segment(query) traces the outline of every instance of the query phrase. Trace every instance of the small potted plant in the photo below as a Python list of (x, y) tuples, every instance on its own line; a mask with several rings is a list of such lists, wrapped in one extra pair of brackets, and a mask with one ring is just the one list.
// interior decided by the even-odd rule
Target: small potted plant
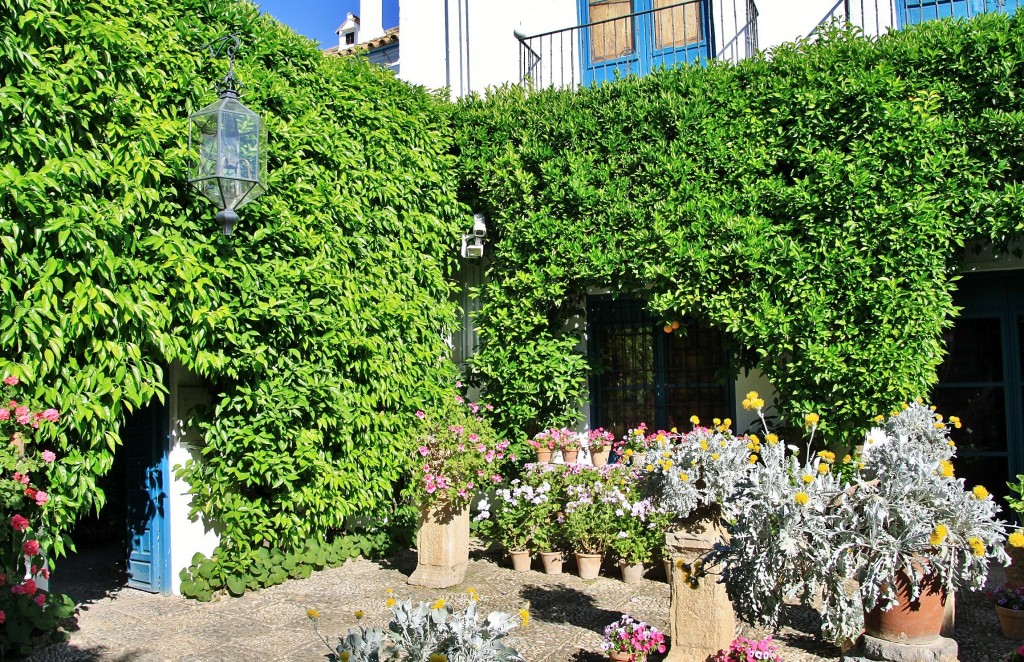
[(599, 574), (601, 561), (615, 531), (614, 505), (609, 498), (620, 481), (625, 480), (625, 473), (615, 466), (607, 465), (599, 469), (583, 465), (574, 465), (565, 469), (566, 487), (566, 500), (563, 518), (564, 534), (568, 544), (575, 552), (580, 578), (595, 579)]
[(556, 447), (555, 439), (551, 434), (551, 430), (543, 430), (535, 435), (533, 439), (526, 442), (535, 449), (538, 463), (547, 463), (551, 461), (552, 454)]
[(546, 502), (548, 489), (535, 487), (525, 484), (518, 478), (510, 483), (508, 488), (498, 489), (494, 501), (494, 521), (500, 543), (505, 547), (511, 557), (513, 568), (517, 571), (524, 572), (530, 570), (530, 560), (537, 518), (534, 512), (537, 504)]
[(650, 497), (641, 497), (637, 488), (624, 490), (620, 488), (611, 494), (616, 498), (613, 522), (614, 534), (610, 539), (609, 548), (617, 556), (624, 582), (633, 583), (641, 581), (646, 565), (651, 563), (655, 553), (663, 547), (665, 534), (670, 518), (669, 514), (658, 508)]
[(783, 662), (777, 651), (777, 647), (771, 636), (757, 640), (752, 640), (742, 637), (736, 638), (727, 650), (721, 650), (713, 657), (711, 662)]
[(591, 459), (592, 464), (596, 467), (607, 465), (615, 438), (614, 434), (601, 428), (590, 431), (587, 435), (587, 444)]
[(1011, 639), (1024, 640), (1024, 586), (1008, 584), (987, 592), (987, 599), (994, 604), (1004, 636)]
[(604, 628), (604, 636), (601, 648), (609, 654), (610, 659), (619, 662), (643, 662), (651, 652), (665, 653), (666, 649), (664, 634), (655, 628), (641, 621), (637, 621), (628, 615), (622, 615), (620, 619)]

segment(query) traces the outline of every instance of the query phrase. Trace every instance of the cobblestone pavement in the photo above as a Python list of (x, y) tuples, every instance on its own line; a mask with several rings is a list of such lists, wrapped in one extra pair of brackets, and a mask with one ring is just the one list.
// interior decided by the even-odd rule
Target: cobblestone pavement
[[(54, 589), (67, 592), (80, 604), (69, 641), (40, 651), (30, 659), (34, 662), (57, 660), (108, 660), (116, 662), (238, 660), (325, 660), (329, 650), (315, 635), (305, 611), (313, 607), (321, 613), (319, 630), (331, 639), (357, 624), (354, 611), (364, 610), (363, 624), (385, 624), (390, 613), (384, 605), (387, 588), (394, 588), (396, 596), (433, 601), (440, 598), (462, 605), (467, 587), (477, 588), (484, 612), (492, 609), (515, 612), (529, 601), (532, 619), (528, 627), (514, 631), (514, 646), (531, 662), (595, 662), (608, 659), (600, 653), (601, 629), (625, 612), (667, 631), (670, 590), (653, 570), (641, 584), (624, 584), (610, 567), (597, 580), (583, 580), (571, 574), (546, 575), (536, 570), (528, 573), (515, 573), (504, 559), (475, 550), (464, 584), (444, 591), (407, 586), (406, 579), (416, 564), (412, 551), (379, 563), (356, 558), (337, 568), (314, 573), (308, 580), (295, 580), (237, 598), (223, 597), (208, 603), (151, 594), (113, 585), (110, 568), (86, 566), (83, 581)], [(999, 659), (1016, 644), (1002, 637), (994, 610), (979, 593), (958, 595), (956, 639), (960, 645), (960, 659), (969, 662)], [(792, 608), (790, 626), (777, 635), (784, 660), (804, 662), (839, 658), (839, 650), (816, 639), (816, 615), (809, 609)], [(994, 570), (990, 584), (1003, 581), (1003, 570)], [(763, 632), (741, 627), (742, 634), (760, 636)]]

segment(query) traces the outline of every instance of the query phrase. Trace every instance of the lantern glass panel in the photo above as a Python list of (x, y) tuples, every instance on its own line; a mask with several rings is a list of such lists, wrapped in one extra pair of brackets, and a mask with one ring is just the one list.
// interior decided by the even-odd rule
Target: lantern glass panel
[(263, 193), (266, 188), (266, 128), (258, 116), (235, 99), (223, 98), (190, 116), (190, 138), (195, 161), (190, 168), (190, 182), (220, 209), (238, 209)]

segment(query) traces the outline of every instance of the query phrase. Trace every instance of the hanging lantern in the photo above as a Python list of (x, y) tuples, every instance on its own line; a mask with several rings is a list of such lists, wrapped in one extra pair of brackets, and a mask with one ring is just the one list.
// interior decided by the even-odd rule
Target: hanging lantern
[(221, 210), (217, 215), (225, 235), (230, 235), (238, 217), (236, 211), (266, 191), (266, 158), (267, 130), (260, 117), (239, 101), (239, 83), (234, 73), (234, 56), (241, 42), (235, 33), (217, 40), (210, 47), (217, 54), (221, 51), (229, 57), (229, 72), (218, 85), (219, 99), (189, 117), (190, 134), (189, 139), (190, 154), (196, 159), (190, 164), (188, 181)]

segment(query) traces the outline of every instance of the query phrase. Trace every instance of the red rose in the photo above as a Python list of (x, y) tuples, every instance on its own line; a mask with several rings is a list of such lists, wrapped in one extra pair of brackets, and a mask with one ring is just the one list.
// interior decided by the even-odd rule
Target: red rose
[(14, 530), (19, 532), (27, 530), (29, 527), (29, 521), (24, 517), (20, 515), (16, 514), (11, 518), (11, 525)]

